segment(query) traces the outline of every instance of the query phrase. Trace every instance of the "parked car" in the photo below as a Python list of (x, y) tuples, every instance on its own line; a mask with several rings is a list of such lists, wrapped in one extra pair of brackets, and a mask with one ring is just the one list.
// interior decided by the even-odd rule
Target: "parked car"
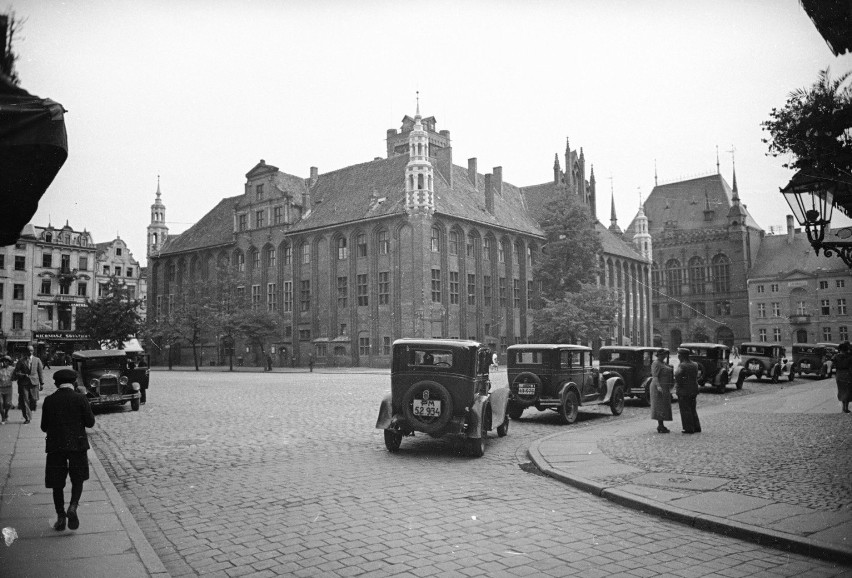
[(806, 374), (811, 375), (815, 375), (823, 379), (831, 376), (833, 368), (833, 358), (836, 351), (836, 344), (821, 343), (813, 344), (799, 343), (792, 346), (793, 369), (795, 373), (802, 375)]
[[(719, 393), (724, 393), (731, 378), (730, 348), (726, 345), (709, 343), (681, 343), (679, 347), (688, 348), (691, 352), (690, 359), (698, 364), (698, 386), (709, 386)], [(742, 380), (735, 379), (736, 389), (742, 389)]]
[(138, 374), (128, 369), (128, 362), (126, 353), (122, 350), (83, 350), (72, 353), (72, 364), (78, 375), (76, 387), (78, 391), (85, 394), (92, 406), (123, 404), (130, 402), (132, 411), (139, 411), (142, 385), (138, 379)]
[(391, 453), (399, 450), (403, 436), (413, 436), (416, 430), (437, 437), (447, 434), (458, 435), (464, 439), (468, 453), (476, 458), (484, 455), (487, 432), (495, 429), (499, 437), (507, 436), (509, 425), (507, 410), (509, 391), (506, 387), (492, 389), (488, 371), (492, 361), (492, 350), (475, 341), (443, 339), (399, 339), (393, 343), (391, 373), (391, 393), (381, 401), (376, 428), (384, 430), (385, 445)]
[(666, 362), (668, 362), (669, 351), (663, 348), (655, 347), (627, 346), (604, 346), (598, 351), (599, 367), (599, 372), (605, 380), (615, 376), (619, 377), (624, 388), (624, 395), (640, 399), (646, 404), (650, 404), (651, 367), (658, 351), (666, 352)]
[(785, 347), (781, 345), (759, 342), (748, 342), (742, 344), (740, 348), (740, 356), (743, 361), (743, 369), (744, 373), (742, 379), (753, 376), (759, 380), (765, 377), (769, 378), (773, 383), (777, 383), (785, 373), (791, 382), (794, 378), (794, 371), (791, 363), (787, 360)]
[(624, 409), (625, 385), (623, 378), (617, 374), (604, 378), (592, 364), (592, 350), (586, 346), (558, 344), (525, 344), (509, 346), (507, 353), (507, 370), (510, 387), (509, 414), (512, 419), (519, 419), (527, 407), (534, 407), (540, 411), (550, 409), (558, 412), (563, 423), (570, 424), (576, 422), (580, 405), (609, 404), (613, 415), (620, 415)]

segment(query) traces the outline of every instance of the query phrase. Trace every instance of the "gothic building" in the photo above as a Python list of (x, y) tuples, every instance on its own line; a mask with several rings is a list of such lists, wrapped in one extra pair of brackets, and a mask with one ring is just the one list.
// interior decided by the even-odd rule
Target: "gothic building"
[(623, 238), (636, 242), (649, 232), (653, 243), (652, 306), (655, 343), (671, 348), (688, 341), (712, 341), (732, 346), (750, 339), (748, 287), (747, 280), (760, 246), (763, 232), (740, 201), (734, 172), (732, 189), (718, 172), (717, 162), (717, 174), (655, 186), (643, 207), (647, 220), (647, 232), (643, 228), (640, 213), (627, 229)]

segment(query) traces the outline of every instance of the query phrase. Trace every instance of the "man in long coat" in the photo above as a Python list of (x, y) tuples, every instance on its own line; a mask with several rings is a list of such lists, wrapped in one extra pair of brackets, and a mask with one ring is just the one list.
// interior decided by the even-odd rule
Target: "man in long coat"
[[(45, 487), (53, 489), (53, 497), (57, 518), (54, 529), (60, 531), (65, 530), (66, 518), (69, 529), (75, 530), (80, 526), (77, 511), (85, 480), (89, 479), (89, 468), (87, 451), (90, 447), (85, 429), (94, 427), (95, 419), (90, 405), (86, 397), (73, 389), (78, 375), (73, 369), (61, 369), (54, 374), (54, 380), (58, 389), (45, 399), (42, 410), (41, 428), (46, 434), (46, 452)], [(67, 512), (64, 506), (64, 489), (67, 476), (71, 481), (71, 496)]]
[(35, 355), (33, 345), (28, 345), (28, 355), (20, 359), (17, 364), (15, 370), (15, 374), (18, 381), (19, 405), (22, 411), (25, 425), (31, 422), (32, 412), (36, 410), (37, 404), (39, 397), (39, 391), (43, 383), (43, 368), (42, 361)]
[(699, 392), (697, 383), (698, 365), (690, 359), (691, 350), (687, 348), (678, 348), (679, 364), (674, 373), (678, 403), (680, 410), (683, 432), (687, 434), (701, 433), (701, 426), (696, 408), (697, 396)]

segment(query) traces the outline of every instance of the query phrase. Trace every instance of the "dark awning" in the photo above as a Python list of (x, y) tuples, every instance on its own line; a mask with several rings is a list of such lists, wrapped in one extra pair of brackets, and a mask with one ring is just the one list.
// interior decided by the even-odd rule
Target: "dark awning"
[(68, 150), (63, 107), (54, 101), (37, 97), (11, 83), (8, 78), (0, 74), (0, 198), (5, 203), (0, 218), (0, 247), (16, 243), (21, 230), (36, 212), (40, 199), (66, 160)]

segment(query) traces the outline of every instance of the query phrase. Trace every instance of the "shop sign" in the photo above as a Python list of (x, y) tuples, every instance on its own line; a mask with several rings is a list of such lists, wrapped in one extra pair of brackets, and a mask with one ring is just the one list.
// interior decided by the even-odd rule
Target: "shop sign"
[(34, 338), (38, 340), (57, 340), (80, 341), (88, 340), (90, 339), (88, 335), (74, 332), (59, 332), (56, 331), (52, 332), (34, 332)]

